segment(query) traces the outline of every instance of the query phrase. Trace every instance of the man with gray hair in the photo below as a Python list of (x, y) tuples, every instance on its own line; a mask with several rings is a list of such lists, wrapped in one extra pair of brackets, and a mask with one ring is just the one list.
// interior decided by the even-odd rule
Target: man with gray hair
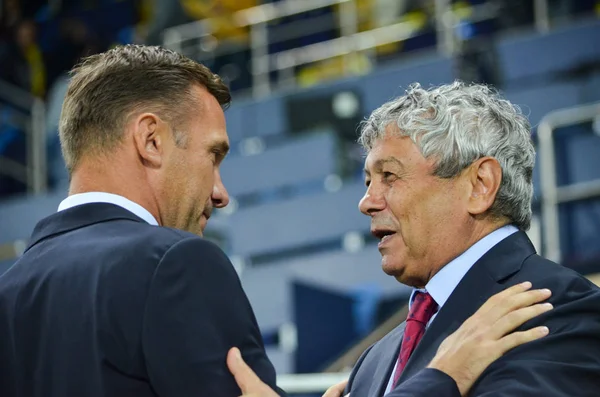
[[(365, 121), (359, 141), (368, 153), (365, 163), (366, 192), (359, 205), (360, 210), (371, 218), (371, 232), (378, 238), (383, 270), (400, 282), (413, 287), (407, 320), (365, 351), (355, 365), (344, 392), (352, 397), (409, 396), (483, 396), (506, 397), (529, 396), (598, 396), (600, 392), (600, 290), (581, 275), (537, 255), (525, 232), (531, 224), (532, 176), (535, 158), (528, 121), (517, 108), (486, 86), (455, 83), (427, 90), (415, 83), (404, 95), (381, 106)], [(552, 290), (550, 303), (554, 308), (524, 323), (516, 332), (547, 324), (550, 334), (508, 351), (479, 373), (472, 373), (479, 354), (493, 355), (492, 343), (484, 343), (465, 360), (457, 354), (450, 367), (440, 363), (439, 356), (448, 346), (447, 340), (467, 329), (475, 317), (507, 302), (506, 298), (495, 299), (495, 294), (529, 279), (535, 288)], [(265, 387), (257, 383), (230, 353), (228, 365), (247, 396), (272, 396)], [(470, 329), (473, 343), (506, 332), (499, 329), (512, 314), (486, 328), (485, 321)], [(325, 396), (340, 396), (335, 386)]]
[[(382, 396), (401, 385), (430, 363), (444, 338), (451, 334), (491, 296), (509, 286), (531, 279), (535, 288), (549, 288), (554, 309), (524, 324), (524, 329), (544, 323), (551, 330), (548, 336), (513, 349), (488, 367), (469, 392), (470, 396), (597, 396), (600, 389), (600, 290), (581, 275), (537, 255), (526, 234), (531, 222), (532, 176), (535, 158), (528, 121), (516, 107), (486, 86), (456, 82), (429, 90), (413, 84), (405, 95), (378, 107), (364, 124), (359, 141), (366, 150), (365, 173), (367, 190), (359, 205), (361, 212), (371, 217), (371, 232), (378, 238), (383, 271), (404, 284), (414, 287), (407, 321), (364, 352), (353, 370), (346, 390), (354, 396)], [(439, 383), (440, 388), (452, 387)]]

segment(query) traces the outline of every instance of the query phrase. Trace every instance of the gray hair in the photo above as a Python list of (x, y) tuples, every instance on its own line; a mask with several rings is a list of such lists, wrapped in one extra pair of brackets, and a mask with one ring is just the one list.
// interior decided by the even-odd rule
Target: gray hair
[(434, 175), (443, 178), (455, 177), (476, 160), (485, 156), (490, 156), (497, 159), (502, 169), (502, 180), (494, 203), (490, 209), (490, 215), (505, 217), (522, 230), (529, 230), (532, 215), (531, 206), (533, 191), (532, 175), (535, 161), (535, 152), (531, 139), (529, 122), (518, 107), (501, 98), (497, 92), (487, 86), (476, 84), (468, 85), (457, 81), (451, 84), (425, 90), (418, 84), (411, 85), (405, 95), (388, 102), (376, 109), (363, 124), (359, 142), (368, 152), (377, 140), (384, 136), (386, 127), (393, 123), (398, 127), (397, 135), (409, 137), (419, 148), (424, 157), (436, 159)]

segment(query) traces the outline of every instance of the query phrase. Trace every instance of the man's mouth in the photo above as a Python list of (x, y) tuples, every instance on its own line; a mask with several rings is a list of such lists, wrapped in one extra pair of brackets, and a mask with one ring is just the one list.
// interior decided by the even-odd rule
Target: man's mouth
[(371, 230), (372, 235), (379, 239), (381, 243), (385, 242), (387, 240), (396, 233), (394, 230), (382, 228), (375, 228)]

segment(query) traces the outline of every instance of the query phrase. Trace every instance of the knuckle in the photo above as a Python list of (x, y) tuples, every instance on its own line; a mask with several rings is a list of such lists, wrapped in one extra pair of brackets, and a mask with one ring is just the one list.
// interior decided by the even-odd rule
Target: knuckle
[(505, 301), (505, 306), (512, 310), (513, 310), (518, 307), (522, 299), (522, 296), (520, 295), (514, 295)]
[(479, 345), (485, 345), (488, 339), (486, 338), (486, 334), (485, 332), (477, 331), (479, 332), (475, 332), (472, 334), (472, 338), (473, 342)]

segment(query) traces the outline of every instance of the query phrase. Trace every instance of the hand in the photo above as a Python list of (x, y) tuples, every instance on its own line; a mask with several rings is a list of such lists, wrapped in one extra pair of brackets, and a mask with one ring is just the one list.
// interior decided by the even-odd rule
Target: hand
[(227, 364), (230, 371), (233, 375), (244, 396), (249, 397), (279, 397), (277, 393), (264, 383), (244, 361), (238, 348), (233, 348), (228, 352), (227, 359)]
[[(227, 360), (227, 364), (230, 371), (233, 375), (242, 392), (242, 396), (249, 397), (278, 397), (278, 395), (256, 375), (252, 369), (246, 364), (241, 356), (240, 351), (236, 348), (232, 348), (228, 353)], [(322, 397), (341, 397), (347, 383), (347, 380), (330, 387)], [(350, 397), (349, 393), (346, 397)]]
[[(339, 383), (329, 388), (322, 397), (340, 397), (342, 396), (346, 386), (348, 382), (348, 380)], [(349, 394), (348, 394), (344, 397), (348, 397), (351, 395)]]
[(455, 380), (462, 396), (466, 396), (473, 384), (489, 365), (508, 351), (520, 345), (546, 336), (549, 332), (548, 327), (537, 327), (526, 331), (510, 333), (527, 321), (539, 315), (552, 309), (551, 303), (536, 304), (550, 297), (551, 292), (545, 289), (528, 291), (531, 287), (531, 283), (526, 282), (507, 289), (491, 297), (481, 306), (477, 312), (463, 323), (459, 329), (445, 339), (439, 347), (436, 355), (428, 366), (443, 371)]

